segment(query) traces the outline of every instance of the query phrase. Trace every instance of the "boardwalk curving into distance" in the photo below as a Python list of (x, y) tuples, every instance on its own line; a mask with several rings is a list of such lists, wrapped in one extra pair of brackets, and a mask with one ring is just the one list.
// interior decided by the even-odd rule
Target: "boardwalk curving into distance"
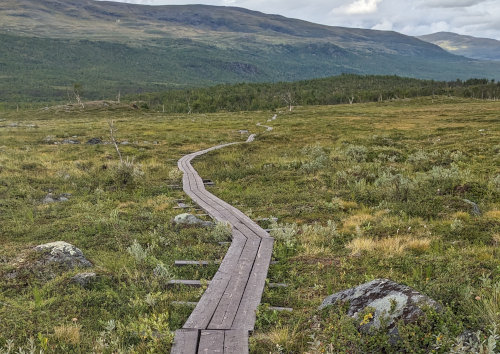
[[(257, 308), (260, 303), (271, 259), (274, 240), (266, 231), (239, 210), (210, 193), (205, 189), (203, 181), (191, 164), (193, 159), (211, 151), (240, 143), (228, 143), (186, 155), (178, 161), (178, 167), (183, 173), (183, 189), (186, 194), (216, 221), (228, 223), (232, 226), (232, 242), (218, 270), (182, 329), (176, 331), (172, 352), (176, 354), (212, 353), (248, 353), (248, 335), (254, 328)], [(248, 137), (247, 143), (254, 141), (255, 133)]]

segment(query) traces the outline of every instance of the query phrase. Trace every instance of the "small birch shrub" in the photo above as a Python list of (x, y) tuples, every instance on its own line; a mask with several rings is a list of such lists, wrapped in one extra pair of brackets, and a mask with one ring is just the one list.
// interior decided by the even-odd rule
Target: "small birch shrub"
[(227, 240), (231, 238), (232, 233), (232, 229), (230, 224), (228, 223), (217, 221), (211, 233), (212, 238), (217, 242), (227, 241)]
[(134, 240), (133, 244), (127, 248), (127, 252), (133, 257), (136, 262), (144, 262), (148, 256), (148, 250), (143, 248), (138, 242), (137, 240)]

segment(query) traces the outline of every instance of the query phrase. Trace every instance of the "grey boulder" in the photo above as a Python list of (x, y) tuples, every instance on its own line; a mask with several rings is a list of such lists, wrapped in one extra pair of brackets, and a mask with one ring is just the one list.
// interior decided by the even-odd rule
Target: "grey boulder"
[(177, 215), (173, 220), (173, 223), (178, 225), (197, 226), (201, 226), (205, 227), (213, 225), (212, 224), (212, 222), (202, 220), (195, 216), (191, 214), (187, 213)]
[(62, 241), (53, 242), (37, 246), (33, 249), (37, 252), (44, 253), (43, 262), (46, 264), (54, 263), (59, 264), (71, 269), (77, 267), (91, 267), (92, 263), (85, 258), (82, 251), (78, 248), (66, 242)]
[(71, 282), (79, 285), (83, 287), (87, 287), (89, 284), (95, 280), (97, 276), (96, 273), (92, 272), (87, 272), (85, 273), (81, 273), (77, 274), (71, 278)]
[[(423, 308), (432, 308), (439, 311), (441, 308), (437, 302), (409, 287), (392, 281), (387, 279), (377, 279), (353, 288), (345, 290), (329, 296), (325, 299), (319, 309), (338, 303), (350, 303), (347, 314), (360, 322), (360, 329), (365, 332), (369, 332), (372, 329), (377, 329), (381, 327), (382, 322), (386, 323), (389, 334), (394, 336), (398, 336), (397, 323), (401, 320), (405, 323), (410, 323), (415, 321), (424, 314)], [(370, 317), (362, 316), (368, 313), (372, 313)]]

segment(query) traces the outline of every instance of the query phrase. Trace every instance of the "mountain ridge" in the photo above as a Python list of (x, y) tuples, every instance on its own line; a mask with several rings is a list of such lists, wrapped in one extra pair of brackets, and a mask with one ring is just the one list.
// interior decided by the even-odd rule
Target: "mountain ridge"
[(491, 60), (500, 61), (500, 41), (490, 38), (485, 38), (459, 34), (451, 32), (437, 32), (428, 35), (418, 36), (417, 38), (437, 45), (451, 53), (464, 56), (469, 58), (481, 60)]
[(389, 74), (427, 79), (448, 80), (484, 77), (500, 79), (500, 64), (482, 62), (449, 53), (436, 45), (395, 32), (327, 26), (241, 8), (204, 5), (177, 5), (151, 6), (87, 0), (5, 0), (0, 3), (0, 36), (6, 50), (0, 52), (0, 67), (5, 72), (4, 79), (0, 84), (0, 100), (23, 99), (24, 91), (32, 99), (64, 98), (74, 82), (83, 83), (89, 98), (103, 98), (111, 92), (133, 93), (154, 90), (204, 86), (222, 83), (291, 81), (331, 76), (344, 73), (365, 74)]

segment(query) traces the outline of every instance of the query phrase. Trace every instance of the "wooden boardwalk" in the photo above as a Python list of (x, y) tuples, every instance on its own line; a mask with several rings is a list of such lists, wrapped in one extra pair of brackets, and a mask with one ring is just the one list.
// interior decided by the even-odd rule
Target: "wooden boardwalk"
[[(273, 240), (267, 232), (239, 210), (210, 193), (206, 190), (202, 179), (191, 165), (193, 159), (208, 152), (238, 143), (231, 143), (217, 146), (184, 156), (178, 162), (178, 167), (183, 173), (183, 191), (215, 220), (231, 224), (232, 230), (232, 242), (217, 272), (181, 330), (176, 331), (172, 352), (176, 354), (211, 353), (248, 353), (248, 340), (249, 332), (253, 331), (256, 318), (256, 309), (260, 303), (272, 255)], [(247, 142), (253, 141), (255, 135), (251, 135)]]

